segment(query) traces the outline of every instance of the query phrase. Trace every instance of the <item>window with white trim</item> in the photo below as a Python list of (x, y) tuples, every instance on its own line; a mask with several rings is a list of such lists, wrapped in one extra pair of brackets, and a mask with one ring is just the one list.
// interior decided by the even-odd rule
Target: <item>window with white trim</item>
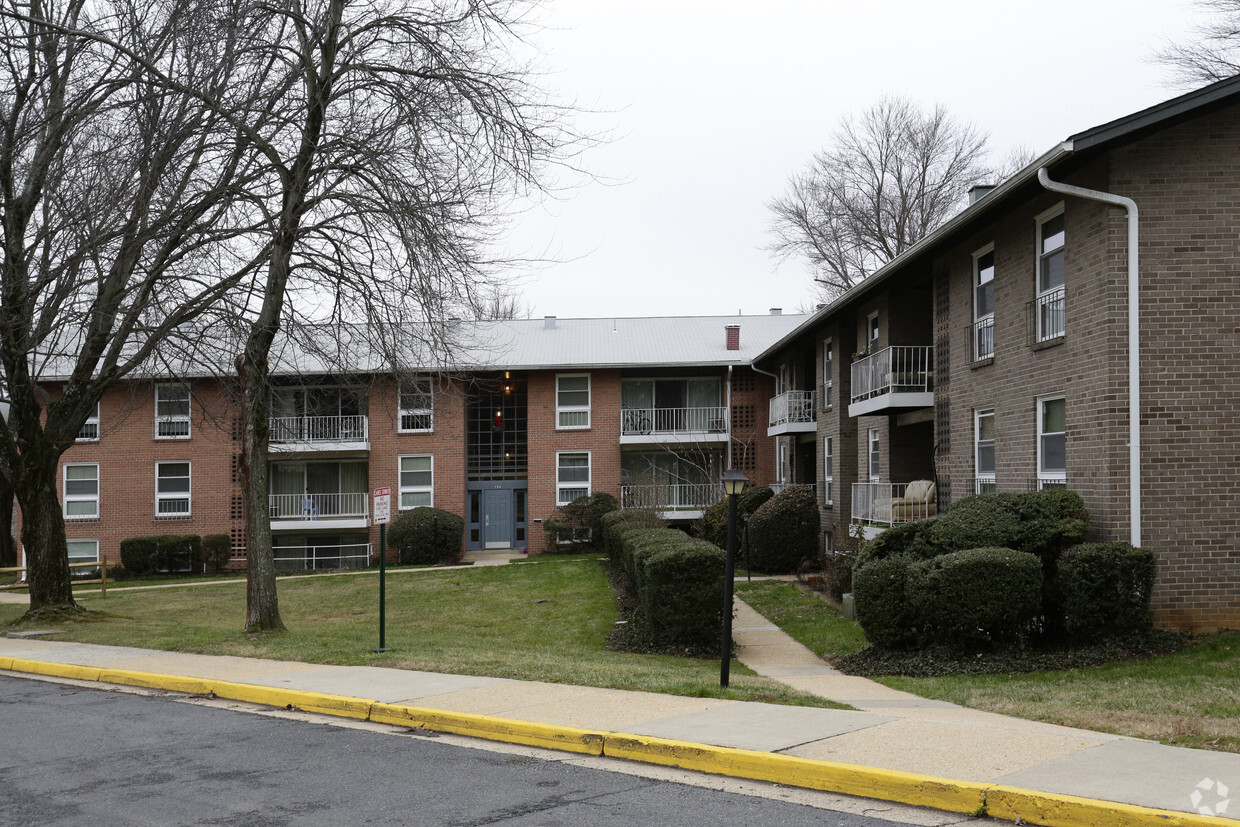
[(876, 428), (869, 429), (868, 436), (868, 474), (870, 482), (878, 482), (880, 479), (880, 430)]
[(821, 397), (819, 403), (822, 410), (829, 410), (833, 404), (834, 361), (833, 356), (833, 340), (828, 339), (823, 342), (822, 359), (823, 369)]
[(1037, 277), (1035, 307), (1037, 341), (1041, 342), (1065, 335), (1065, 225), (1063, 208), (1061, 204), (1037, 218)]
[(868, 316), (867, 324), (868, 338), (866, 345), (868, 352), (872, 354), (877, 352), (880, 333), (879, 313), (876, 311)]
[(777, 453), (776, 460), (777, 464), (776, 473), (776, 483), (782, 485), (789, 483), (790, 472), (789, 468), (787, 444), (782, 438), (776, 438), (776, 445)]
[(993, 407), (984, 409), (976, 409), (974, 413), (975, 423), (975, 494), (994, 493), (996, 489), (995, 417)]
[(824, 479), (823, 492), (824, 504), (829, 505), (833, 503), (833, 437), (828, 436), (823, 438), (823, 461)]
[(100, 437), (100, 404), (97, 400), (92, 411), (83, 424), (76, 438), (78, 442), (98, 441)]
[(1037, 422), (1038, 428), (1038, 488), (1046, 484), (1062, 484), (1066, 479), (1066, 400), (1064, 396), (1039, 398)]
[(156, 438), (167, 439), (182, 439), (189, 438), (191, 434), (190, 413), (191, 399), (189, 385), (181, 384), (156, 385), (155, 406)]
[[(75, 539), (65, 541), (68, 554), (68, 563), (73, 564), (99, 562), (99, 540), (90, 540)], [(74, 567), (70, 569), (71, 575), (79, 577), (90, 576), (98, 571), (97, 568), (84, 567)]]
[(994, 356), (994, 289), (995, 265), (994, 244), (989, 244), (974, 254), (973, 278), (974, 284), (974, 317), (971, 360), (977, 362)]
[(403, 433), (418, 432), (429, 432), (433, 430), (433, 390), (431, 380), (428, 378), (402, 382), (399, 389), (399, 417), (398, 430)]
[(556, 452), (557, 472), (557, 506), (567, 505), (577, 498), (591, 495), (591, 456), (589, 451), (580, 451), (576, 452)]
[(399, 457), (399, 510), (405, 510), (420, 507), (434, 507), (433, 482), (433, 456), (429, 454), (423, 455), (409, 455)]
[(590, 374), (586, 374), (556, 375), (556, 400), (557, 416), (556, 425), (557, 429), (584, 429), (590, 427), (591, 396)]
[(156, 504), (155, 511), (156, 517), (188, 517), (191, 513), (191, 463), (187, 461), (156, 462)]
[(98, 519), (99, 515), (99, 463), (66, 463), (63, 468), (63, 498), (64, 516), (66, 520)]

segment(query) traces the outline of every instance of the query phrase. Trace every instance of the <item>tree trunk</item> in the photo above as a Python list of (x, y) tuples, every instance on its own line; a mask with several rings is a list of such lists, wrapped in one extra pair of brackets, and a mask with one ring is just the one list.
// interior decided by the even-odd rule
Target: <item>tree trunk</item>
[(0, 475), (0, 567), (14, 567), (18, 565), (17, 545), (13, 532), (14, 494), (11, 486), (4, 477)]
[(39, 617), (47, 613), (73, 613), (81, 611), (73, 597), (61, 505), (56, 490), (55, 464), (37, 463), (31, 462), (16, 488), (22, 512), (22, 541), (26, 552), (29, 580), (30, 608), (24, 617), (31, 618)]
[(245, 494), (247, 534), (247, 602), (246, 631), (286, 631), (279, 613), (270, 523), (268, 447), (270, 396), (266, 358), (251, 359), (252, 348), (248, 347), (246, 353), (237, 359), (242, 392), (244, 420), (242, 483)]

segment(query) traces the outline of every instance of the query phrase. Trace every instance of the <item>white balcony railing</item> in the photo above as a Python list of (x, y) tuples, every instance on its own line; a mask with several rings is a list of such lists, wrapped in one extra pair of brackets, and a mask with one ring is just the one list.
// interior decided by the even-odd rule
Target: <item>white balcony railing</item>
[(795, 423), (812, 423), (816, 421), (816, 413), (814, 405), (815, 391), (794, 390), (785, 392), (771, 399), (769, 405), (769, 425), (774, 426)]
[(275, 569), (281, 570), (365, 568), (369, 565), (371, 553), (371, 544), (330, 545), (278, 546), (273, 549)]
[(671, 408), (626, 408), (621, 411), (621, 435), (712, 433), (728, 433), (728, 408), (715, 407)]
[(270, 496), (270, 519), (292, 519), (311, 520), (329, 518), (366, 517), (369, 512), (368, 494), (364, 492), (350, 493), (277, 494)]
[(892, 483), (876, 482), (856, 483), (852, 484), (852, 504), (851, 515), (854, 522), (865, 524), (891, 524), (914, 521), (934, 516), (936, 512), (935, 486), (925, 480), (917, 483)]
[(851, 365), (852, 389), (851, 400), (855, 402), (888, 393), (917, 393), (933, 391), (932, 346), (892, 346), (858, 360)]
[(680, 483), (657, 485), (626, 485), (621, 487), (621, 508), (648, 508), (663, 511), (688, 510), (705, 510), (720, 500), (724, 496), (719, 483)]
[(363, 442), (368, 440), (368, 417), (364, 414), (343, 416), (284, 417), (274, 417), (269, 420), (270, 432), (269, 442), (274, 443), (303, 442)]

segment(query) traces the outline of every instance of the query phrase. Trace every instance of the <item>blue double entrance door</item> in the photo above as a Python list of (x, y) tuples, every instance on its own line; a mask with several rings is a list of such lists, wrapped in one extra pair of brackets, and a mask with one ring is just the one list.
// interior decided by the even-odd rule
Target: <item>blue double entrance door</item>
[(525, 480), (512, 481), (472, 482), (468, 484), (468, 520), (467, 549), (516, 548), (525, 547), (527, 538), (527, 488)]

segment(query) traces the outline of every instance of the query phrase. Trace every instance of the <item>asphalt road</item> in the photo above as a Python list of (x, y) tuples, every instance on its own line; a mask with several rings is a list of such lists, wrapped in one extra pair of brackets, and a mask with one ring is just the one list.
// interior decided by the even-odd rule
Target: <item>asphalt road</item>
[[(885, 819), (821, 809), (826, 794), (788, 791), (788, 797), (808, 796), (815, 806), (680, 783), (657, 777), (680, 771), (650, 768), (651, 777), (579, 765), (581, 761), (520, 747), (470, 748), (460, 739), (368, 724), (339, 722), (298, 713), (256, 714), (245, 705), (201, 702), (157, 693), (137, 694), (0, 675), (0, 823), (7, 825), (475, 825), (804, 825), (854, 827), (899, 824), (944, 824), (978, 820), (851, 799), (851, 808), (887, 814)], [(760, 787), (767, 796), (778, 786), (710, 779), (709, 784)], [(611, 759), (586, 759), (588, 763), (622, 764)], [(913, 820), (890, 820), (904, 810)]]

